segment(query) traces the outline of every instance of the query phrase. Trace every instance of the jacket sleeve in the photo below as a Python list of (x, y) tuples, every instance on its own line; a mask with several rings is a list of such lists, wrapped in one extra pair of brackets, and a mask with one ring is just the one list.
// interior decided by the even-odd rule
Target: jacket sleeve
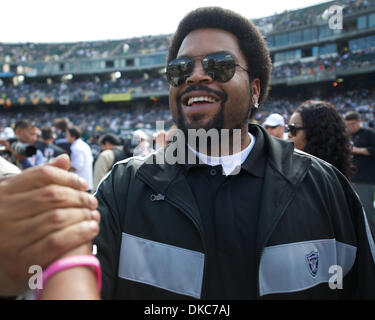
[(346, 180), (341, 183), (346, 186), (346, 192), (353, 215), (353, 222), (355, 229), (357, 241), (356, 272), (356, 290), (354, 298), (361, 299), (375, 299), (375, 247), (373, 235), (370, 229), (361, 201), (356, 193), (349, 183)]
[(357, 222), (358, 252), (358, 274), (357, 278), (358, 282), (357, 294), (358, 298), (363, 299), (375, 299), (375, 247), (373, 235), (370, 229), (365, 212), (361, 203), (357, 195), (356, 196), (356, 210), (358, 213), (357, 218)]
[(370, 155), (373, 159), (373, 160), (375, 164), (375, 131), (371, 130), (369, 130), (368, 133), (368, 137), (367, 142), (365, 147), (366, 147), (370, 154)]
[(102, 270), (102, 291), (101, 293), (102, 299), (113, 299), (115, 294), (119, 255), (121, 243), (121, 235), (120, 212), (116, 198), (115, 190), (119, 190), (119, 186), (115, 187), (116, 176), (120, 175), (118, 168), (114, 168), (100, 183), (96, 192), (95, 195), (98, 200), (98, 210), (101, 215), (100, 230), (98, 235), (94, 242), (97, 248), (97, 256), (100, 262)]

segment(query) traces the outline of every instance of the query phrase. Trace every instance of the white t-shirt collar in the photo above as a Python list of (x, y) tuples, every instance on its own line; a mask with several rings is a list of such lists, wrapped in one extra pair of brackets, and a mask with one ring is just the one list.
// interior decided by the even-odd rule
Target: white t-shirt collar
[(198, 157), (201, 161), (210, 166), (214, 166), (221, 165), (223, 169), (224, 174), (227, 176), (234, 171), (237, 166), (241, 166), (247, 158), (255, 144), (256, 137), (250, 133), (248, 133), (250, 138), (250, 142), (248, 146), (240, 152), (235, 154), (221, 157), (216, 157), (208, 156), (205, 154), (199, 152), (194, 149), (188, 144), (189, 149)]

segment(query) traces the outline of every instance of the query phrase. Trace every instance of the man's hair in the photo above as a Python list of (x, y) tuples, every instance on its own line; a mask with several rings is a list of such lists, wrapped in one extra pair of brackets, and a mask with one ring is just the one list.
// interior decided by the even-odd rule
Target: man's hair
[(360, 119), (360, 114), (357, 112), (354, 111), (351, 111), (347, 112), (344, 116), (344, 120), (349, 121), (354, 120), (359, 121)]
[(167, 63), (176, 58), (180, 47), (185, 37), (191, 32), (197, 29), (208, 28), (215, 28), (227, 31), (235, 35), (238, 40), (239, 46), (246, 59), (250, 76), (250, 80), (256, 78), (260, 78), (260, 94), (258, 103), (260, 104), (266, 99), (268, 92), (268, 86), (270, 79), (272, 64), (269, 51), (263, 37), (255, 25), (251, 21), (240, 15), (232, 11), (218, 7), (203, 7), (195, 10), (187, 14), (181, 21), (177, 29), (172, 38), (169, 48), (167, 58)]
[(120, 146), (118, 145), (122, 145), (122, 143), (119, 137), (118, 137), (114, 134), (109, 133), (100, 137), (99, 142), (100, 145), (105, 144), (108, 142), (113, 145)]
[(43, 140), (48, 140), (53, 139), (53, 132), (51, 127), (49, 126), (46, 126), (42, 127), (41, 131), (41, 135)]
[(79, 139), (81, 137), (81, 133), (82, 134), (80, 129), (76, 126), (72, 126), (67, 129), (67, 130), (71, 136), (77, 138), (75, 139)]
[(14, 130), (21, 129), (25, 129), (31, 127), (32, 125), (29, 121), (25, 120), (21, 120), (17, 121), (15, 125)]
[(63, 131), (67, 131), (69, 124), (69, 119), (67, 118), (56, 118), (53, 123), (55, 127)]

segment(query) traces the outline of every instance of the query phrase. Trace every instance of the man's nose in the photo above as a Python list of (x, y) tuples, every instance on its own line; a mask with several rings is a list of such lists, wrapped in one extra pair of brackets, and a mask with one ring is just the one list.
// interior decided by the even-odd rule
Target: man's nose
[(193, 72), (186, 78), (185, 82), (186, 84), (191, 85), (201, 83), (209, 83), (213, 81), (213, 75), (211, 74), (207, 74), (204, 69), (203, 70), (202, 64), (200, 61), (196, 61), (198, 62), (195, 62)]

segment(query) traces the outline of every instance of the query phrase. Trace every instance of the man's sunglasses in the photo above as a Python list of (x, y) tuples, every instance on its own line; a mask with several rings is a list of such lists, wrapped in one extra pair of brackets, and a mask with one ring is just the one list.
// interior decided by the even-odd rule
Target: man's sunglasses
[[(231, 54), (224, 52), (216, 52), (218, 53), (209, 54), (205, 56), (189, 57), (183, 57), (177, 58), (169, 62), (167, 66), (166, 73), (167, 79), (171, 86), (177, 87), (183, 84), (189, 76), (193, 73), (195, 60), (200, 60), (204, 71), (214, 80), (220, 82), (227, 82), (233, 77), (237, 66), (247, 72), (247, 70), (236, 63), (234, 58)], [(196, 58), (203, 57), (200, 59)]]
[(298, 131), (301, 130), (306, 129), (303, 127), (296, 127), (294, 123), (292, 124), (286, 125), (286, 128), (287, 132), (290, 132), (292, 136), (296, 136)]

